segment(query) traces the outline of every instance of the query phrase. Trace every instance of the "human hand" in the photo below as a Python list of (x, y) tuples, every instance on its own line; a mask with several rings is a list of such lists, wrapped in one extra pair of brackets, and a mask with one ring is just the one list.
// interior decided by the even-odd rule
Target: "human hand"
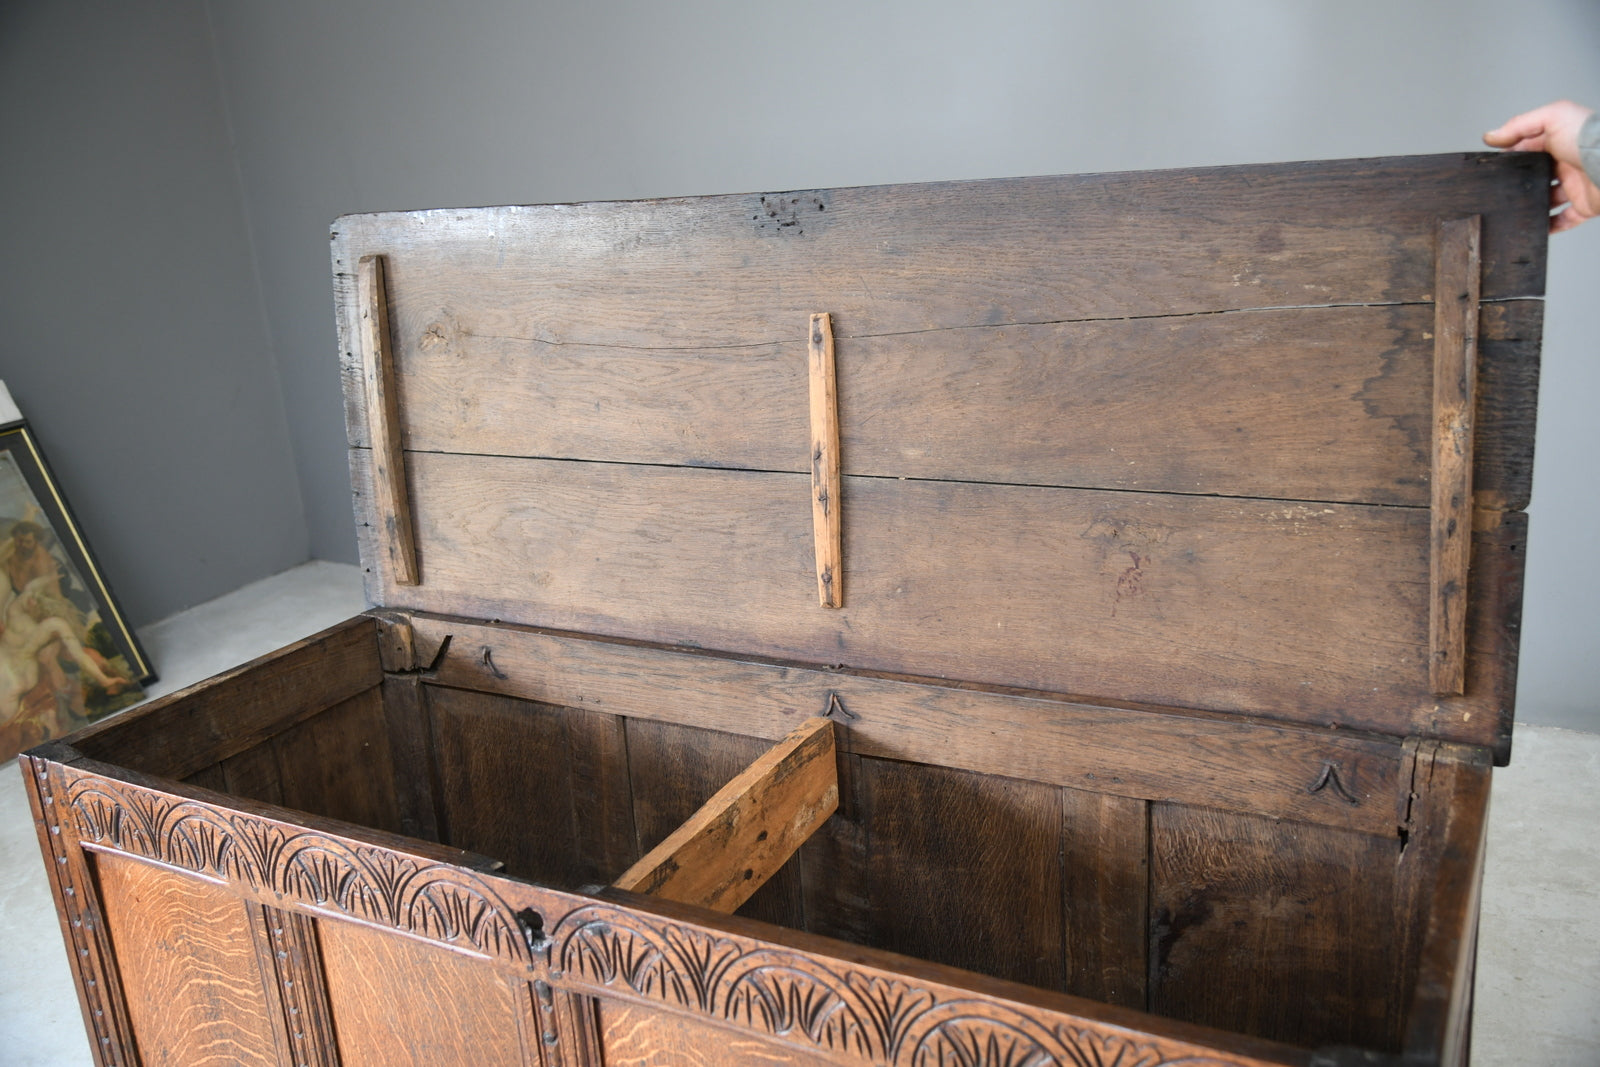
[(1593, 111), (1570, 101), (1558, 101), (1518, 115), (1484, 136), (1484, 141), (1492, 147), (1520, 151), (1546, 151), (1555, 159), (1555, 184), (1551, 188), (1550, 205), (1552, 209), (1565, 208), (1550, 217), (1550, 233), (1569, 230), (1600, 214), (1600, 189), (1584, 170), (1578, 145), (1579, 131)]

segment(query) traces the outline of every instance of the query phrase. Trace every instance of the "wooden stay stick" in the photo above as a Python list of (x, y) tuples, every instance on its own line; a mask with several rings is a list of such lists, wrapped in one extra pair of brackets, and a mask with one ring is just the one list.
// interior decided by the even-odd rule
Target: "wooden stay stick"
[(725, 786), (682, 825), (619, 878), (613, 886), (731, 914), (764, 884), (838, 807), (838, 791), (833, 722), (823, 717), (807, 720)]
[(825, 607), (838, 608), (843, 606), (842, 572), (841, 473), (834, 343), (829, 313), (818, 313), (810, 316), (809, 357), (812, 492), (815, 553), (820, 604)]
[(1472, 529), (1472, 470), (1477, 352), (1476, 347), (1481, 277), (1480, 254), (1481, 216), (1441, 222), (1438, 230), (1435, 291), (1434, 408), (1431, 515), (1430, 579), (1430, 686), (1436, 695), (1464, 694), (1466, 641), (1465, 624)]
[(368, 255), (359, 259), (357, 296), (360, 319), (359, 334), (375, 485), (374, 512), (397, 585), (418, 585), (416, 552), (407, 494), (397, 394), (387, 312), (387, 299), (382, 256)]

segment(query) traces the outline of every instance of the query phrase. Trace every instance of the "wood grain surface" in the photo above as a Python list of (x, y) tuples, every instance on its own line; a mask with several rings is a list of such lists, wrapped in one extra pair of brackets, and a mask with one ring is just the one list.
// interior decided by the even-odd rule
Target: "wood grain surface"
[(82, 730), (67, 739), (87, 756), (111, 760), (148, 773), (180, 779), (252, 747), (298, 721), (322, 711), (378, 684), (382, 675), (377, 653), (376, 624), (369, 617), (359, 616), (236, 668)]
[(1146, 964), (1149, 917), (1149, 803), (1129, 798), (1066, 788), (1058, 790), (1063, 810), (1062, 865), (1066, 968), (1064, 988), (1069, 993), (1126, 1007), (1147, 1008), (1148, 977)]
[[(1418, 509), (879, 479), (846, 479), (845, 533), (854, 593), (838, 612), (807, 611), (812, 573), (808, 523), (794, 521), (793, 494), (805, 492), (803, 475), (419, 454), (417, 464), (420, 549), (433, 569), (425, 586), (384, 588), (387, 602), (421, 610), (852, 667), (1022, 687), (1105, 700), (1228, 711), (1317, 725), (1336, 723), (1403, 736), (1420, 727), (1460, 741), (1490, 743), (1513, 693), (1493, 654), (1472, 657), (1467, 695), (1453, 702), (1435, 699), (1427, 675), (1428, 512)], [(1469, 641), (1507, 635), (1469, 622)]]
[(516, 982), (467, 956), (355, 923), (330, 920), (319, 924), (326, 979), (342, 1067), (437, 1067), (442, 1064), (470, 1064), (488, 1067), (540, 1067), (538, 1027), (526, 982)]
[(735, 912), (781, 868), (837, 808), (839, 795), (832, 721), (815, 717), (803, 723), (718, 790), (710, 799), (613, 882), (614, 887), (729, 913)]
[(1151, 809), (1150, 1009), (1162, 1015), (1308, 1046), (1341, 1045), (1398, 1052), (1406, 1004), (1393, 995), (1402, 949), (1396, 925), (1394, 869), (1401, 850), (1399, 840), (1160, 803)]
[[(769, 749), (767, 742), (734, 733), (630, 717), (626, 722), (629, 780), (632, 788), (634, 824), (638, 835), (633, 857), (641, 856), (699, 810), (714, 794)], [(779, 868), (756, 893), (743, 903), (737, 914), (797, 929), (806, 929), (800, 862), (792, 861)], [(691, 709), (695, 701), (692, 691), (684, 691), (684, 709)]]
[[(1390, 739), (1227, 719), (1092, 706), (1012, 693), (975, 690), (670, 650), (461, 620), (417, 616), (418, 635), (434, 648), (452, 636), (435, 677), (443, 685), (484, 689), (558, 705), (626, 715), (636, 779), (702, 782), (700, 751), (717, 747), (702, 739), (673, 744), (675, 756), (641, 776), (641, 752), (654, 751), (650, 723), (677, 724), (692, 738), (722, 730), (721, 747), (752, 737), (774, 742), (805, 718), (842, 707), (841, 744), (860, 754), (1014, 777), (1134, 798), (1165, 800), (1342, 826), (1374, 833), (1393, 833), (1403, 749)], [(747, 741), (687, 807), (676, 807), (656, 841), (760, 751), (757, 741)], [(1328, 790), (1310, 791), (1331, 763), (1353, 803)], [(483, 648), (492, 648), (493, 673), (482, 663)]]
[[(1428, 506), (1432, 309), (1429, 304), (1264, 310), (1230, 314), (1001, 326), (847, 339), (837, 363), (843, 472), (856, 476), (911, 477)], [(805, 472), (806, 415), (795, 403), (806, 388), (807, 344), (800, 329), (786, 342), (733, 348), (623, 350), (462, 335), (453, 347), (414, 345), (399, 360), (408, 394), (428, 398), (404, 410), (406, 438), (417, 451), (621, 461)], [(1537, 371), (1539, 300), (1484, 305), (1482, 351), (1487, 387), (1479, 414), (1486, 449), (1477, 478), (1483, 503), (1527, 501), (1532, 424), (1528, 375)]]
[(830, 318), (826, 312), (811, 315), (808, 341), (809, 407), (811, 436), (810, 461), (814, 539), (820, 606), (834, 608), (842, 606), (844, 585), (842, 543), (842, 518), (840, 438), (838, 411), (838, 392), (834, 340)]
[[(865, 882), (871, 946), (1048, 989), (1061, 990), (1065, 983), (1061, 850), (1062, 810), (1054, 788), (934, 767), (862, 758), (853, 777), (854, 809), (867, 837)], [(808, 895), (828, 892), (807, 882)]]
[(361, 363), (366, 392), (366, 410), (372, 421), (368, 433), (374, 450), (374, 475), (379, 494), (389, 564), (399, 583), (416, 585), (418, 574), (406, 480), (398, 382), (392, 350), (383, 256), (364, 256), (357, 265)]
[(94, 860), (100, 903), (114, 949), (140, 1063), (149, 1067), (233, 1067), (238, 1064), (277, 1067), (280, 1061), (272, 1020), (276, 1005), (268, 996), (258, 967), (246, 903), (222, 887), (151, 864), (116, 855), (100, 855)]
[(496, 695), (429, 687), (427, 694), (434, 755), (438, 772), (442, 833), (451, 844), (503, 860), (509, 872), (563, 888), (605, 884), (637, 858), (626, 746), (621, 719), (608, 714), (552, 708)]
[(1415, 960), (1408, 961), (1405, 977), (1416, 982), (1404, 990), (1410, 994), (1403, 1041), (1407, 1053), (1424, 1061), (1458, 1067), (1468, 1061), (1475, 951), (1485, 849), (1490, 773), (1485, 753), (1462, 746), (1442, 744), (1417, 762), (1416, 803), (1411, 814), (1406, 854), (1398, 872), (1404, 936), (1402, 943), (1415, 945)]
[[(207, 805), (215, 796), (86, 760), (57, 745), (52, 755), (32, 758), (41, 810), (68, 816), (66, 832), (46, 842), (81, 857), (79, 835), (97, 854), (121, 853), (168, 876), (181, 866), (235, 899), (314, 917), (343, 1062), (514, 1062), (512, 1047), (530, 1064), (541, 1045), (573, 1063), (593, 1064), (593, 1044), (575, 1032), (592, 1013), (575, 1009), (574, 997), (621, 998), (841, 1062), (906, 1064), (993, 1047), (999, 1055), (1054, 1057), (1055, 1062), (1189, 1061), (1209, 1049), (1218, 1063), (1308, 1065), (1308, 1053), (1282, 1044), (1195, 1026), (764, 924), (614, 891), (599, 899), (490, 874), (481, 858), (246, 802), (226, 812)], [(873, 804), (898, 796), (932, 800), (925, 812), (902, 814), (937, 834), (939, 817), (967, 809), (973, 788), (951, 784), (962, 773), (943, 771), (914, 788), (878, 789)], [(1006, 854), (972, 833), (951, 836), (952, 860), (962, 853), (1018, 876), (1039, 862), (1060, 863), (1047, 847)], [(991, 877), (953, 863), (920, 898), (951, 900), (948, 879)], [(815, 1026), (793, 1024), (807, 1004), (839, 1008)], [(981, 944), (975, 930), (954, 931), (953, 943)], [(539, 1030), (547, 1005), (558, 1032)], [(937, 912), (935, 920), (966, 919), (964, 912)], [(1003, 941), (994, 951), (1014, 960), (1014, 947)]]
[(1435, 694), (1459, 695), (1465, 687), (1466, 620), (1473, 498), (1472, 484), (1478, 356), (1477, 334), (1481, 271), (1481, 218), (1477, 215), (1440, 222), (1437, 241), (1431, 497), (1430, 592), (1430, 681)]
[(754, 1067), (820, 1067), (833, 1061), (826, 1057), (808, 1054), (740, 1031), (712, 1026), (665, 1011), (617, 1000), (609, 1000), (602, 1003), (601, 1019), (606, 1067), (731, 1067), (738, 1064)]
[(191, 783), (229, 794), (393, 832), (409, 832), (400, 815), (399, 779), (387, 728), (382, 687), (374, 687), (300, 721), (186, 779)]
[[(1437, 700), (1430, 680), (1428, 530), (1413, 513), (1430, 505), (1438, 220), (1480, 216), (1482, 378), (1468, 509), (1518, 509), (1528, 498), (1545, 236), (1538, 219), (1548, 162), (1537, 156), (1467, 155), (597, 204), (346, 217), (334, 227), (334, 263), (348, 363), (354, 337), (353, 266), (362, 255), (386, 256), (406, 435), (426, 586), (411, 591), (378, 565), (368, 581), (376, 603), (781, 658), (1037, 689), (1109, 702), (1186, 707), (1504, 747), (1514, 687), (1502, 666), (1516, 640), (1494, 569), (1451, 620), (1467, 653), (1461, 698)], [(807, 619), (795, 598), (808, 559), (785, 475), (805, 473), (808, 318), (823, 308), (842, 347), (836, 366), (850, 608)], [(350, 389), (352, 461), (365, 557), (381, 561), (387, 543), (359, 390)]]
[(395, 777), (381, 688), (375, 687), (285, 731), (273, 741), (277, 757), (282, 805), (395, 833), (401, 832)]
[[(738, 345), (792, 339), (814, 311), (829, 310), (840, 338), (956, 327), (1175, 314), (1267, 307), (1430, 301), (1433, 288), (1433, 232), (1437, 218), (1485, 216), (1485, 300), (1542, 294), (1546, 159), (1536, 155), (1473, 154), (863, 188), (647, 201), (347, 216), (333, 225), (333, 271), (347, 291), (360, 255), (383, 252), (388, 260), (396, 333), (407, 346), (420, 338), (445, 346), (462, 331), (573, 344), (655, 347)], [(346, 317), (344, 337), (355, 337), (354, 321)]]

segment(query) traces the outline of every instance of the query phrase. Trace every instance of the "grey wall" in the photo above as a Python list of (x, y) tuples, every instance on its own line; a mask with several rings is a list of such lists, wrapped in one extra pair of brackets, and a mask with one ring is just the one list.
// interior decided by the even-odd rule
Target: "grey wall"
[(253, 268), (203, 3), (4, 3), (0, 13), (0, 372), (37, 434), (131, 620), (140, 625), (307, 558), (308, 540), (282, 400)]
[[(1510, 113), (1564, 95), (1600, 104), (1600, 7), (1591, 0), (1204, 0), (1126, 0), (1116, 4), (1031, 0), (768, 3), (761, 0), (568, 0), (435, 3), (411, 0), (211, 0), (209, 11), (261, 289), (313, 556), (354, 559), (325, 247), (328, 222), (347, 211), (784, 189), (846, 184), (1461, 150)], [(1521, 712), (1524, 720), (1600, 729), (1600, 502), (1588, 448), (1600, 373), (1584, 305), (1600, 285), (1600, 222), (1552, 242), (1544, 392), (1529, 569)], [(262, 343), (255, 326), (232, 339), (254, 362)], [(217, 223), (237, 248), (238, 222)], [(135, 11), (170, 10), (145, 1)]]

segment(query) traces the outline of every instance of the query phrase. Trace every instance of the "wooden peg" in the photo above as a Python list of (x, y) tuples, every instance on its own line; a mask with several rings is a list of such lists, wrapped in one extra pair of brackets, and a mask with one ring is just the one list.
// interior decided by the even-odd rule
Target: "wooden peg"
[(379, 536), (398, 585), (417, 585), (419, 580), (414, 537), (408, 501), (395, 374), (391, 349), (383, 259), (378, 255), (366, 255), (359, 260), (357, 296), (360, 319), (359, 333), (373, 468), (375, 520), (379, 523)]
[(843, 606), (841, 487), (839, 432), (834, 344), (830, 314), (818, 313), (810, 316), (809, 357), (812, 492), (815, 556), (820, 604), (825, 607), (838, 608)]
[(1473, 509), (1472, 483), (1478, 323), (1481, 275), (1480, 251), (1481, 216), (1444, 221), (1438, 227), (1435, 292), (1433, 436), (1430, 567), (1430, 686), (1436, 695), (1464, 694), (1466, 644), (1465, 623), (1467, 609)]

